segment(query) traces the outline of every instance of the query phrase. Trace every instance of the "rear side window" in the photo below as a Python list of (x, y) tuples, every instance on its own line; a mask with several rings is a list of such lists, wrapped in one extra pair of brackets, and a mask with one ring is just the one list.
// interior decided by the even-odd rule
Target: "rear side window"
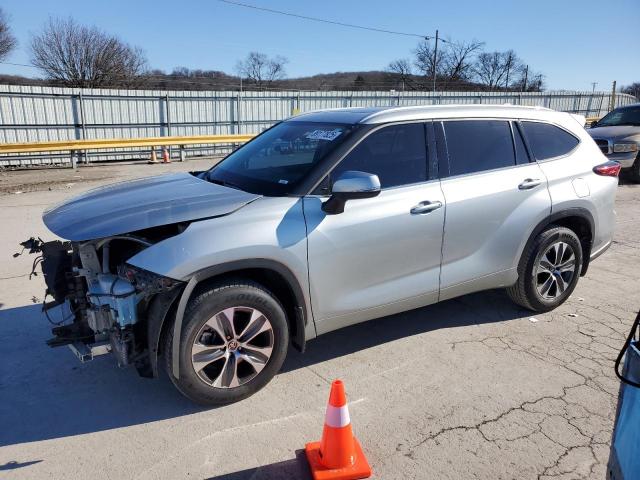
[(514, 145), (512, 139), (511, 129), (508, 121), (494, 120), (465, 120), (461, 121), (444, 121), (444, 126), (449, 157), (449, 172), (452, 176), (514, 166), (515, 162)]
[(427, 180), (427, 163), (425, 129), (423, 123), (411, 123), (413, 124), (396, 125), (385, 127), (370, 134), (349, 153), (331, 173), (331, 180), (335, 181), (344, 171), (353, 170), (365, 172), (378, 175), (382, 188), (385, 188), (423, 182)]
[(520, 122), (523, 127), (525, 135), (533, 152), (533, 154), (537, 160), (543, 160), (564, 155), (573, 150), (578, 145), (579, 140), (571, 134), (560, 128), (550, 124), (537, 122), (526, 122)]

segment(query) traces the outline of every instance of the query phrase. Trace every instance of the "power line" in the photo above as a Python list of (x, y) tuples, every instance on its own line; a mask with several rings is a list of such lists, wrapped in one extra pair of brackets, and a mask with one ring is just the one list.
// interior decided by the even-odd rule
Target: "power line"
[(293, 13), (244, 3), (230, 0), (216, 0), (219, 2), (228, 4), (281, 15), (307, 20), (352, 28), (376, 32), (404, 36), (415, 37), (428, 40), (432, 38), (432, 37), (421, 34), (396, 31), (373, 27), (370, 27), (331, 20), (303, 15)]
[(19, 66), (33, 68), (38, 68), (32, 65), (16, 63), (8, 62), (0, 62), (0, 64), (10, 65), (15, 66)]

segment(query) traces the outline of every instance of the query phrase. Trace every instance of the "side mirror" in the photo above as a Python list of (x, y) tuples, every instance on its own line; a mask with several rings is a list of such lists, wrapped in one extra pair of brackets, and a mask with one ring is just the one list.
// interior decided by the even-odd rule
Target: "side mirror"
[(595, 120), (590, 123), (590, 128), (594, 128), (597, 127), (598, 123), (598, 122), (599, 121)]
[(322, 210), (329, 215), (343, 213), (346, 201), (354, 199), (372, 198), (376, 196), (380, 193), (381, 189), (380, 181), (377, 175), (359, 171), (345, 171), (340, 176), (333, 184), (331, 196), (322, 206)]

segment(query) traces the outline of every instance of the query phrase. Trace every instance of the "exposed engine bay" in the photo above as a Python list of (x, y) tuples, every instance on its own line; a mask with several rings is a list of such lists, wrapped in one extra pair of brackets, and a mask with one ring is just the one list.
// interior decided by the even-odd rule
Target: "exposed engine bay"
[(204, 172), (181, 172), (127, 181), (96, 188), (45, 210), (42, 221), (52, 233), (65, 240), (45, 241), (39, 238), (32, 238), (22, 243), (23, 250), (36, 255), (30, 276), (34, 276), (41, 267), (46, 285), (46, 294), (42, 310), (53, 327), (53, 337), (47, 342), (51, 346), (68, 345), (82, 362), (99, 355), (114, 352), (119, 365), (134, 365), (142, 376), (157, 377), (159, 356), (162, 352), (162, 337), (174, 320), (179, 296), (185, 288), (186, 282), (160, 275), (128, 263), (145, 250), (159, 247), (162, 242), (183, 233), (192, 223), (228, 215), (259, 198), (259, 195), (203, 180)]
[[(164, 297), (166, 306), (176, 297), (183, 282), (142, 270), (126, 263), (127, 259), (156, 242), (181, 232), (187, 224), (175, 224), (139, 232), (83, 242), (62, 241), (58, 240), (46, 242), (33, 238), (21, 243), (23, 250), (38, 255), (34, 261), (31, 275), (37, 275), (37, 269), (40, 265), (46, 285), (46, 291), (43, 311), (53, 326), (53, 337), (46, 342), (52, 347), (68, 345), (81, 361), (91, 360), (94, 356), (114, 352), (119, 366), (134, 365), (142, 376), (155, 376), (156, 370), (155, 362), (149, 362), (149, 314), (151, 301), (157, 297)], [(52, 318), (51, 310), (59, 306), (68, 314)]]

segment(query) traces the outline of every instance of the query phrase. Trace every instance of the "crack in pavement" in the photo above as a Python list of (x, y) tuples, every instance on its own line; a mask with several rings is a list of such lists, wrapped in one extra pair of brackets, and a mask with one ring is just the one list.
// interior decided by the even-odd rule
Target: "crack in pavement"
[[(539, 333), (545, 341), (533, 343), (522, 335), (488, 335), (448, 342), (452, 350), (479, 345), (496, 353), (507, 350), (565, 370), (578, 380), (562, 386), (562, 393), (530, 399), (511, 407), (492, 417), (473, 423), (444, 426), (432, 432), (420, 432), (421, 440), (398, 448), (398, 452), (416, 462), (416, 452), (430, 443), (435, 449), (444, 438), (455, 433), (461, 435), (457, 446), (477, 457), (478, 449), (466, 448), (464, 438), (471, 434), (478, 434), (480, 439), (501, 451), (509, 448), (517, 441), (536, 443), (545, 438), (556, 450), (556, 456), (539, 469), (535, 478), (539, 480), (568, 476), (582, 478), (602, 478), (607, 461), (599, 457), (596, 451), (608, 451), (614, 418), (618, 384), (612, 378), (612, 365), (631, 322), (630, 315), (619, 311), (620, 305), (592, 304), (569, 302), (565, 307), (546, 315), (552, 319), (546, 323), (552, 326), (562, 320), (562, 326), (569, 329), (559, 345), (557, 336)], [(563, 310), (573, 309), (578, 315), (569, 317)], [(488, 309), (484, 313), (490, 315), (494, 310)]]

